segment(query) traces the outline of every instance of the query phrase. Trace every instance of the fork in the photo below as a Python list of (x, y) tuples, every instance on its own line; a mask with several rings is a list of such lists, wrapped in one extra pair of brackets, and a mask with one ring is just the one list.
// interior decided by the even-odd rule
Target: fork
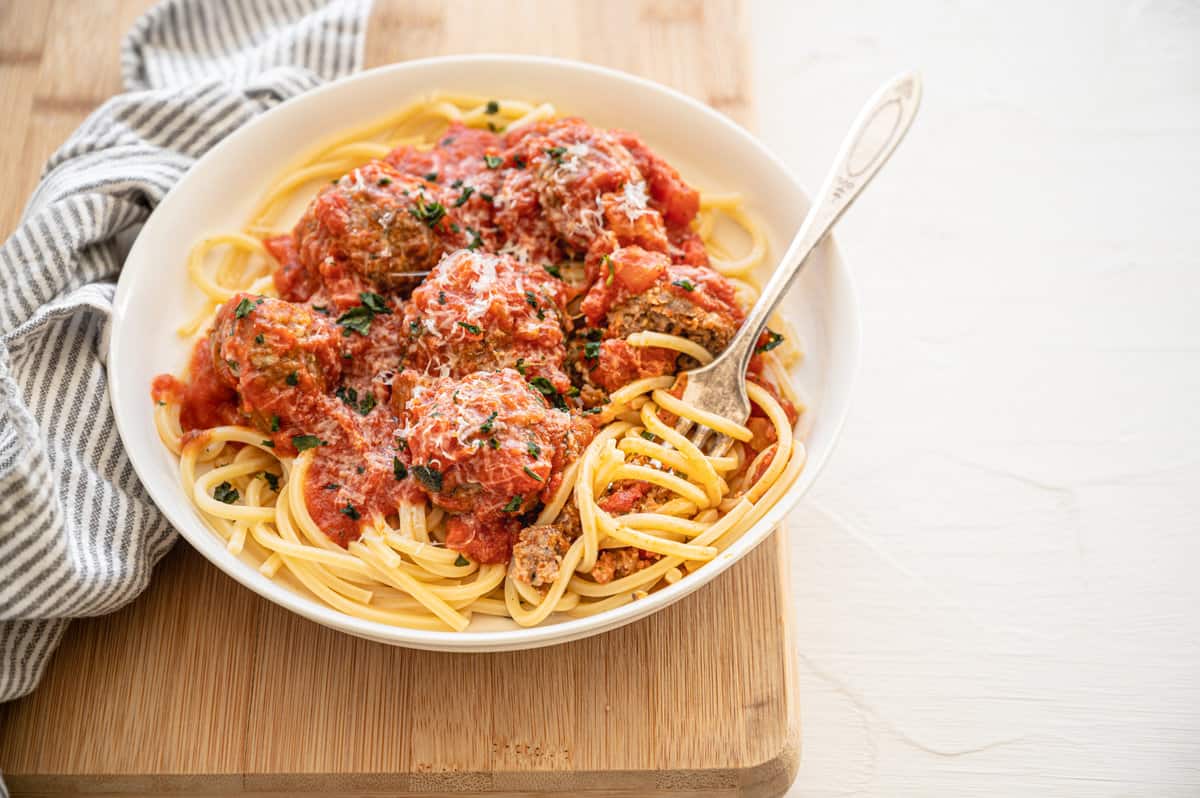
[[(921, 98), (921, 80), (916, 73), (903, 73), (887, 83), (866, 103), (843, 142), (834, 163), (810, 209), (785, 254), (738, 331), (721, 354), (707, 365), (680, 374), (685, 383), (682, 400), (694, 407), (744, 425), (751, 411), (746, 385), (746, 372), (766, 323), (815, 248), (883, 166), (910, 127)], [(681, 416), (675, 428), (708, 456), (722, 456), (732, 444), (732, 438)]]

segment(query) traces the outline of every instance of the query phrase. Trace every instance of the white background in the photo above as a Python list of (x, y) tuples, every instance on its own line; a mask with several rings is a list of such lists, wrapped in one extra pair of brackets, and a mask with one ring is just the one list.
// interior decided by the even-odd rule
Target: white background
[(789, 528), (803, 721), (803, 759), (793, 796), (1200, 795), (1200, 323), (1200, 4), (1183, 2), (1059, 3), (827, 2), (755, 3), (752, 9), (758, 130), (810, 188), (815, 188), (856, 110), (880, 81), (907, 67), (922, 70), (925, 102), (908, 140), (839, 227), (841, 249), (856, 277), (864, 318), (864, 360), (849, 421), (837, 453)]

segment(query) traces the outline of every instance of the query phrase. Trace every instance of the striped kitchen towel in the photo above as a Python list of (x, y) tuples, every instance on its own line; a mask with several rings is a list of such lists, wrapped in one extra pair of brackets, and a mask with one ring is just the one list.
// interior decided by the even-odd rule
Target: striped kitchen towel
[(175, 534), (137, 480), (116, 432), (107, 391), (105, 356), (116, 279), (133, 236), (168, 190), (200, 156), (240, 125), (282, 101), (360, 67), (369, 0), (165, 0), (140, 19), (123, 42), (122, 66), (127, 92), (106, 102), (52, 157), (15, 233), (0, 248), (0, 702), (31, 692), (71, 618), (109, 613), (133, 599), (148, 583), (151, 569), (175, 541)]

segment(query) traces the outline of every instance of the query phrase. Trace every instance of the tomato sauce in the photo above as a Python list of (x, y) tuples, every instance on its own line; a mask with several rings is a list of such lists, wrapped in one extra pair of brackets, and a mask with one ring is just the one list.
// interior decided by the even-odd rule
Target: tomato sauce
[[(679, 356), (671, 350), (632, 347), (623, 340), (632, 325), (689, 335), (712, 346), (713, 329), (735, 330), (742, 318), (729, 283), (710, 268), (702, 240), (690, 227), (699, 207), (699, 194), (633, 134), (595, 128), (576, 118), (537, 123), (510, 133), (475, 130), (454, 124), (430, 150), (404, 146), (333, 181), (314, 198), (291, 233), (263, 241), (280, 266), (273, 276), (280, 300), (240, 293), (220, 307), (211, 330), (195, 347), (185, 381), (162, 374), (151, 387), (155, 401), (178, 401), (187, 434), (225, 424), (252, 425), (280, 456), (313, 450), (304, 490), (306, 508), (319, 528), (344, 547), (377, 517), (393, 520), (399, 502), (425, 498), (448, 513), (446, 545), (481, 563), (505, 562), (519, 533), (561, 486), (564, 472), (594, 435), (580, 395), (596, 398), (640, 376), (674, 373)], [(604, 500), (616, 512), (644, 498), (650, 485), (630, 482)], [(567, 269), (582, 276), (569, 285), (560, 278)]]

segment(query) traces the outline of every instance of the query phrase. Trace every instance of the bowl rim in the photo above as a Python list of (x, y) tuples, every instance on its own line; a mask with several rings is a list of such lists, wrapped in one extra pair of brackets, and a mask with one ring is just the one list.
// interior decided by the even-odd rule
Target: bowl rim
[[(131, 407), (123, 380), (112, 378), (121, 372), (124, 313), (119, 312), (135, 278), (124, 265), (118, 279), (113, 317), (107, 349), (110, 399), (117, 429), (137, 476), (156, 506), (180, 534), (211, 563), (247, 589), (309, 620), (360, 637), (409, 648), (461, 652), (509, 651), (553, 645), (598, 634), (651, 615), (694, 592), (729, 569), (771, 534), (812, 485), (835, 449), (850, 408), (861, 361), (862, 322), (855, 285), (832, 233), (824, 243), (848, 312), (839, 330), (851, 361), (842, 363), (845, 399), (839, 407), (823, 407), (822, 424), (828, 428), (829, 445), (814, 457), (810, 452), (801, 477), (808, 483), (804, 490), (789, 490), (743, 535), (706, 567), (637, 601), (590, 616), (516, 629), (454, 632), (393, 626), (348, 615), (270, 578), (245, 572), (240, 566), (249, 566), (221, 546), (219, 555), (209, 543), (220, 540), (208, 526), (171, 509), (174, 499), (148, 475), (157, 465), (136, 459), (122, 420), (122, 407)], [(199, 158), (165, 195), (144, 225), (152, 225), (156, 213), (188, 193), (190, 178), (282, 109), (344, 90), (348, 84), (377, 78), (381, 74), (463, 65), (518, 64), (589, 76), (639, 87), (690, 107), (767, 159), (807, 204), (810, 198), (781, 159), (747, 130), (711, 107), (675, 89), (637, 75), (581, 61), (545, 56), (484, 53), (416, 59), (358, 71), (286, 100), (236, 129)], [(136, 262), (146, 237), (138, 233), (124, 263)]]

